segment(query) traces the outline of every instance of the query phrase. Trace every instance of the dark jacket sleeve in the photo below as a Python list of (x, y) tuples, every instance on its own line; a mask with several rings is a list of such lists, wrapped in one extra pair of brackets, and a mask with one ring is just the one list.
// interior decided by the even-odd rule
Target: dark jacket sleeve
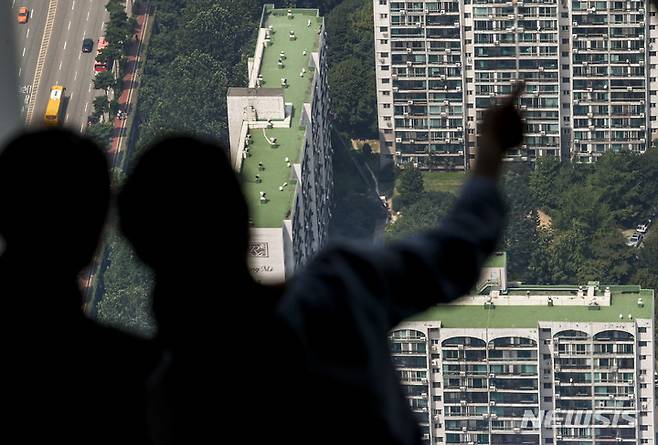
[[(494, 181), (481, 178), (472, 178), (466, 184), (453, 209), (437, 228), (385, 246), (341, 246), (328, 249), (311, 262), (292, 286), (300, 291), (289, 294), (306, 302), (288, 300), (284, 306), (301, 304), (309, 309), (337, 311), (361, 308), (368, 311), (377, 311), (388, 331), (401, 321), (438, 303), (448, 302), (469, 292), (478, 280), (481, 268), (496, 247), (502, 233), (505, 214), (505, 207)], [(296, 308), (297, 316), (304, 316)]]

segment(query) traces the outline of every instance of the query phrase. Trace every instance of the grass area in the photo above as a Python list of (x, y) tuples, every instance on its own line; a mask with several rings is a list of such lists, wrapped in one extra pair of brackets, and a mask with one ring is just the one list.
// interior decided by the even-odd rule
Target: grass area
[[(536, 328), (540, 321), (548, 322), (552, 321), (559, 322), (610, 322), (621, 321), (618, 315), (623, 314), (624, 322), (632, 321), (627, 318), (628, 314), (632, 315), (633, 319), (651, 319), (653, 309), (653, 291), (645, 290), (632, 293), (622, 293), (622, 288), (611, 286), (613, 293), (611, 299), (611, 306), (593, 310), (585, 306), (507, 306), (499, 305), (492, 309), (485, 309), (483, 305), (439, 305), (408, 321), (441, 321), (443, 326), (449, 328)], [(637, 298), (642, 296), (644, 303), (643, 308), (637, 305)]]
[(506, 252), (495, 252), (487, 261), (485, 264), (485, 267), (498, 268), (506, 267), (507, 259)]
[[(306, 128), (299, 126), (304, 103), (310, 102), (312, 95), (312, 85), (314, 74), (311, 53), (318, 50), (319, 42), (318, 29), (324, 20), (317, 16), (317, 10), (293, 10), (293, 18), (288, 18), (286, 9), (269, 9), (265, 23), (266, 27), (272, 26), (272, 43), (264, 51), (260, 72), (263, 78), (263, 88), (281, 88), (283, 78), (287, 79), (287, 85), (284, 89), (284, 103), (293, 105), (291, 128), (251, 129), (250, 155), (243, 163), (241, 172), (244, 180), (244, 187), (254, 227), (269, 228), (281, 227), (283, 220), (289, 217), (296, 186), (292, 167), (288, 167), (288, 162), (294, 164), (300, 162)], [(283, 69), (277, 65), (282, 51), (285, 56)], [(268, 199), (266, 203), (260, 203), (260, 192), (265, 192)], [(276, 145), (269, 144), (268, 139), (276, 138)], [(291, 30), (297, 38), (292, 41), (289, 36)], [(260, 176), (262, 182), (256, 183), (256, 175)], [(259, 163), (263, 164), (264, 170), (259, 170)], [(302, 69), (307, 71), (301, 76)], [(307, 26), (310, 19), (312, 26)], [(286, 183), (282, 190), (278, 189)]]
[(446, 192), (457, 193), (468, 177), (464, 172), (428, 172), (422, 172), (423, 180), (425, 191)]

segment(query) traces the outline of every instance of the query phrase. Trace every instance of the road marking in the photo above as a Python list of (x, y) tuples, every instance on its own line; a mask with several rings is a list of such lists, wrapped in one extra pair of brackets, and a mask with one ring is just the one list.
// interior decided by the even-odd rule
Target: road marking
[(69, 113), (67, 111), (67, 113), (64, 120), (67, 121), (69, 117)]
[(89, 21), (90, 17), (90, 11), (88, 11), (87, 17), (87, 21)]
[(82, 133), (84, 129), (84, 123), (81, 123), (80, 132)]
[(26, 35), (26, 39), (29, 38), (30, 29), (28, 27)]
[(30, 19), (32, 19), (34, 15), (34, 10), (33, 8), (30, 12)]
[(92, 87), (91, 83), (89, 86), (89, 90), (87, 91), (91, 92)]
[(86, 103), (85, 106), (84, 111), (87, 112), (88, 107), (89, 103)]
[(58, 0), (49, 0), (48, 9), (44, 31), (38, 57), (32, 87), (32, 92), (26, 115), (26, 122), (28, 125), (31, 123), (34, 112), (35, 104), (35, 98), (38, 96), (41, 78), (43, 70), (54, 23), (58, 2)]
[(72, 6), (71, 10), (74, 10), (75, 6), (75, 0), (72, 2)]
[(61, 70), (63, 61), (60, 61), (59, 68), (59, 70)]
[(78, 79), (77, 78), (78, 73), (76, 70), (74, 77), (74, 81)]
[(18, 74), (20, 78), (22, 71), (22, 67), (19, 67), (19, 74)]
[(82, 59), (81, 58), (81, 53), (78, 53), (78, 60)]
[(70, 30), (71, 25), (71, 21), (69, 21), (68, 26), (68, 28), (66, 29)]
[(25, 55), (26, 49), (26, 47), (23, 48), (22, 57), (26, 56)]
[(65, 41), (64, 44), (64, 48), (62, 49), (66, 50), (67, 45), (67, 41)]
[(17, 0), (12, 0), (12, 9), (15, 5), (15, 1)]

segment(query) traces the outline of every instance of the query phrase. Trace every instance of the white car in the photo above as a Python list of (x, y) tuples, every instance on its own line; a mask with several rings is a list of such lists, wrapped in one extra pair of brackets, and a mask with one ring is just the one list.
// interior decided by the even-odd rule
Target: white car
[(648, 220), (648, 222), (644, 224), (641, 224), (637, 226), (636, 231), (637, 232), (641, 234), (645, 234), (647, 231), (651, 223), (651, 220)]
[(629, 238), (626, 244), (627, 246), (632, 247), (638, 247), (641, 243), (643, 239), (643, 235), (640, 233), (635, 232), (630, 238)]

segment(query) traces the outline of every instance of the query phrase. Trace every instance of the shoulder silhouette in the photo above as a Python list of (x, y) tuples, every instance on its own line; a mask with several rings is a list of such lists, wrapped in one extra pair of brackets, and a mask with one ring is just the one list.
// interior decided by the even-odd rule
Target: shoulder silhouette
[(1, 327), (7, 353), (3, 367), (3, 401), (11, 416), (3, 433), (13, 430), (25, 442), (59, 439), (71, 443), (144, 443), (147, 439), (145, 425), (144, 382), (155, 355), (147, 343), (109, 328), (99, 326), (84, 316), (78, 278), (82, 270), (91, 262), (104, 226), (110, 200), (110, 178), (105, 154), (91, 141), (64, 130), (49, 130), (25, 134), (10, 142), (0, 155), (0, 233), (6, 245), (0, 260), (0, 293), (5, 303), (5, 321)]

